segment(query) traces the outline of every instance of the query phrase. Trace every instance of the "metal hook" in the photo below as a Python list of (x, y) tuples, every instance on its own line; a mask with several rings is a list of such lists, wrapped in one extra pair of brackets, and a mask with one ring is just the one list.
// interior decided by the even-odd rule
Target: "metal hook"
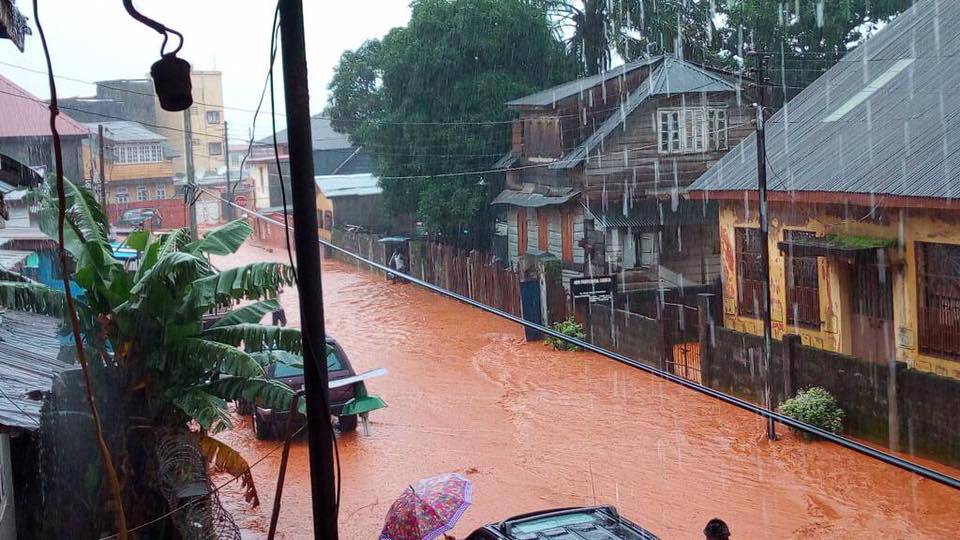
[(177, 54), (182, 48), (184, 41), (183, 35), (177, 31), (170, 28), (157, 21), (150, 18), (137, 11), (133, 4), (133, 0), (123, 0), (124, 7), (130, 16), (139, 22), (153, 29), (165, 37), (161, 46), (161, 56), (165, 55), (164, 51), (166, 47), (169, 38), (169, 34), (174, 34), (181, 40), (176, 49), (171, 54)]

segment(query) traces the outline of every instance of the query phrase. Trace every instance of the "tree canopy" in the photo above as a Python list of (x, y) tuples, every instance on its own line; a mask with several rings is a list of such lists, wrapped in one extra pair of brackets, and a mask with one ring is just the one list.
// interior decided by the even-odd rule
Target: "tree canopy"
[(408, 26), (394, 29), (381, 40), (369, 41), (356, 50), (344, 53), (332, 79), (327, 112), (336, 130), (349, 133), (353, 141), (375, 154), (387, 209), (395, 214), (415, 213), (431, 232), (451, 233), (484, 228), (490, 221), (489, 202), (502, 183), (501, 174), (458, 174), (486, 169), (510, 148), (511, 116), (504, 103), (576, 76), (576, 65), (551, 30), (543, 9), (523, 0), (417, 0)]

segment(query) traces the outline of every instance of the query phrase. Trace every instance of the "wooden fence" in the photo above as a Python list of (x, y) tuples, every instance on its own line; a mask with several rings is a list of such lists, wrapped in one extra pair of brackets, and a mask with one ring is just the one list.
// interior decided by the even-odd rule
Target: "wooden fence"
[(519, 272), (505, 267), (491, 254), (474, 251), (463, 251), (447, 245), (432, 243), (414, 243), (411, 247), (411, 270), (414, 276), (464, 296), (515, 315), (520, 316)]

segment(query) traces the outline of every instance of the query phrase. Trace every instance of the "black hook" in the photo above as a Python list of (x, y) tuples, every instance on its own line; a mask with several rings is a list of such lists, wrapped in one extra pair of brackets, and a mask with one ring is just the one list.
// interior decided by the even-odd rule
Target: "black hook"
[[(164, 36), (163, 42), (161, 46), (161, 59), (151, 66), (151, 75), (154, 79), (155, 89), (162, 108), (169, 111), (182, 111), (187, 109), (193, 104), (190, 74), (191, 69), (189, 63), (175, 56), (182, 48), (184, 39), (182, 34), (144, 15), (136, 10), (133, 5), (133, 0), (123, 0), (123, 4), (128, 14), (136, 20), (153, 29)], [(165, 52), (170, 33), (176, 35), (180, 40), (178, 46), (170, 53)]]

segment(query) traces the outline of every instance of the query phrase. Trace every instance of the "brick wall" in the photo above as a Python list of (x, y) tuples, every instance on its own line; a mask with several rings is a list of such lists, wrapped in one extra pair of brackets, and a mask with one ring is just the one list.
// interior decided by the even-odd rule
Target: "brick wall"
[(185, 227), (189, 226), (189, 219), (188, 208), (182, 197), (170, 199), (162, 199), (143, 201), (134, 201), (123, 204), (109, 203), (107, 209), (111, 225), (116, 223), (122, 213), (126, 210), (137, 208), (155, 208), (159, 210), (163, 218), (162, 229), (166, 230)]

